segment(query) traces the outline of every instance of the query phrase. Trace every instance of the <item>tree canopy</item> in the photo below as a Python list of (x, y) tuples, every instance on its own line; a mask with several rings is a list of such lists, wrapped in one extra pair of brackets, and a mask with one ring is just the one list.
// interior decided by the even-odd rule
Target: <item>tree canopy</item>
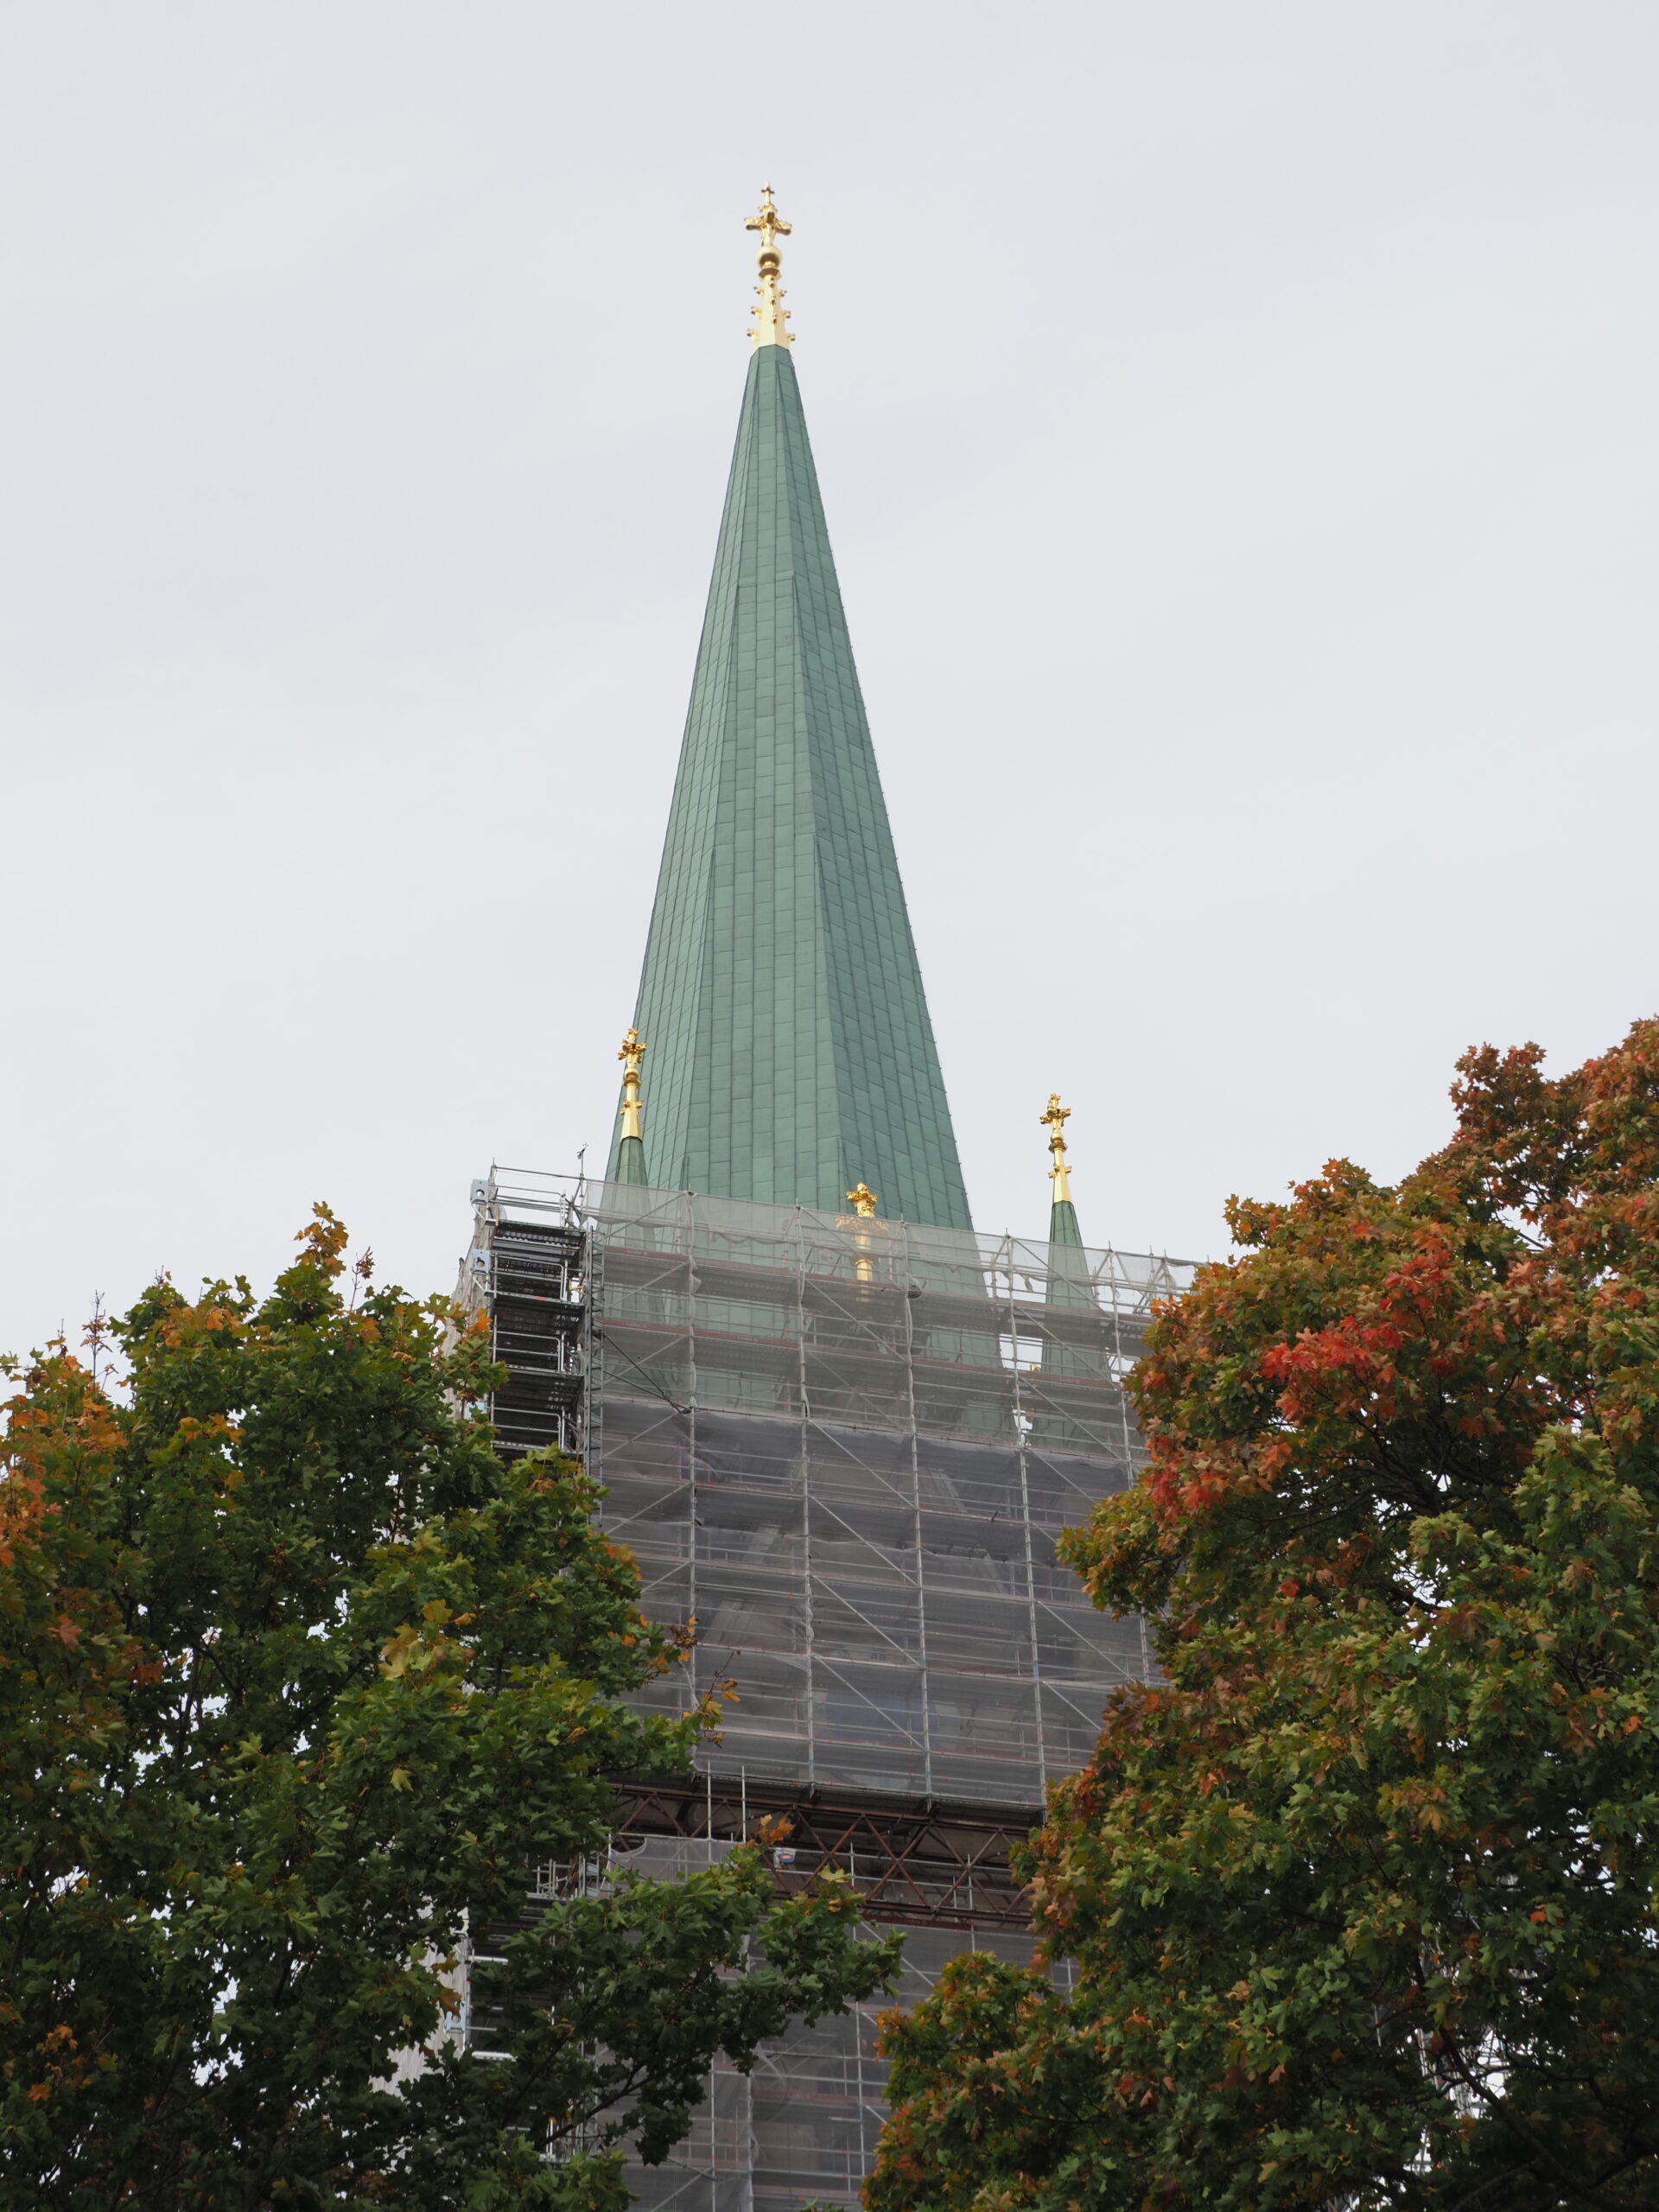
[[(295, 1263), (262, 1300), (239, 1279), (190, 1300), (161, 1282), (115, 1331), (128, 1372), (119, 1390), (59, 1344), (35, 1362), (11, 1402), (0, 1501), (0, 2202), (9, 2206), (257, 2212), (274, 2207), (600, 2207), (621, 2203), (617, 2107), (648, 2159), (674, 2144), (719, 2050), (748, 2063), (760, 2038), (887, 1985), (893, 1949), (859, 1941), (851, 1891), (828, 1880), (809, 1898), (778, 1904), (760, 1852), (745, 1847), (679, 1884), (627, 1880), (527, 1909), (532, 1867), (602, 1856), (613, 1828), (613, 1776), (684, 1771), (713, 1713), (647, 1718), (626, 1701), (681, 1658), (676, 1638), (641, 1618), (632, 1561), (594, 1526), (594, 1487), (570, 1465), (534, 1457), (504, 1466), (475, 1408), (493, 1382), (486, 1335), (345, 1265), (345, 1230), (321, 1207)], [(458, 2037), (458, 1948), (471, 1933), (498, 1962), (471, 1967), (469, 2003), (489, 2020), (487, 2038)]]
[(1058, 1787), (1027, 1863), (1042, 1950), (1029, 1973), (976, 1955), (956, 1961), (926, 2003), (887, 2026), (897, 2106), (869, 2196), (877, 2212), (1155, 2212), (1169, 2208), (1393, 2207), (1490, 2212), (1659, 2205), (1659, 1021), (1641, 1022), (1621, 1047), (1552, 1080), (1535, 1046), (1461, 1060), (1453, 1141), (1394, 1189), (1339, 1160), (1282, 1204), (1231, 1203), (1238, 1258), (1202, 1269), (1190, 1295), (1160, 1311), (1133, 1386), (1150, 1464), (1067, 1548), (1099, 1604), (1147, 1616), (1163, 1677), (1115, 1698), (1090, 1766)]

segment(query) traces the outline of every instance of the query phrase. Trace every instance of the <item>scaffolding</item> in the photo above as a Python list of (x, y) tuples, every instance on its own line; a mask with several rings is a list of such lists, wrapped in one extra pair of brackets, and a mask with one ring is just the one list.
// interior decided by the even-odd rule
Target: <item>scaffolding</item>
[[(1185, 1288), (1192, 1268), (1173, 1260), (499, 1169), (474, 1187), (475, 1226), (462, 1295), (489, 1313), (496, 1354), (511, 1377), (493, 1408), (501, 1447), (578, 1450), (606, 1490), (603, 1526), (637, 1558), (648, 1614), (697, 1626), (692, 1658), (641, 1700), (677, 1708), (726, 1683), (736, 1691), (720, 1734), (677, 1785), (623, 1790), (617, 1852), (644, 1872), (681, 1872), (774, 1821), (789, 1823), (773, 1863), (783, 1890), (834, 1864), (858, 1884), (870, 1923), (909, 1927), (903, 2001), (914, 2001), (951, 1955), (974, 1946), (1028, 1957), (1031, 1940), (1007, 1851), (1039, 1818), (1046, 1783), (1087, 1760), (1107, 1695), (1149, 1665), (1141, 1625), (1099, 1614), (1054, 1553), (1058, 1535), (1131, 1480), (1141, 1454), (1121, 1381), (1137, 1357), (1154, 1300)], [(640, 2202), (683, 2212), (781, 2212), (809, 2197), (855, 2203), (884, 2108), (871, 2017), (862, 2012), (792, 2032), (747, 2077), (718, 2067), (692, 2133), (667, 2165), (629, 2171)]]

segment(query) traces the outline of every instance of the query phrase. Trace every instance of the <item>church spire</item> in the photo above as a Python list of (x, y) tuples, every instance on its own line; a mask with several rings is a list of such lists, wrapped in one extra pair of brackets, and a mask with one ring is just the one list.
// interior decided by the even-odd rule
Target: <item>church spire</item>
[(759, 302), (749, 334), (755, 347), (792, 345), (793, 340), (786, 327), (790, 313), (781, 306), (785, 294), (779, 280), (781, 257), (775, 242), (778, 237), (790, 235), (792, 226), (778, 213), (773, 202), (772, 185), (766, 184), (758, 213), (747, 219), (745, 228), (760, 235), (758, 262), (760, 281), (755, 289)]
[[(972, 1228), (951, 1122), (836, 571), (778, 287), (778, 238), (788, 232), (768, 192), (751, 224), (760, 238), (761, 296), (634, 1019), (653, 1046), (650, 1179), (659, 1187), (841, 1212), (845, 1191), (864, 1178), (881, 1193), (887, 1218), (963, 1230)], [(622, 1172), (619, 1130), (609, 1173)]]
[(624, 1067), (622, 1102), (620, 1110), (615, 1180), (645, 1185), (649, 1179), (646, 1171), (643, 1138), (640, 1089), (642, 1057), (648, 1046), (632, 1027), (621, 1044), (617, 1056)]

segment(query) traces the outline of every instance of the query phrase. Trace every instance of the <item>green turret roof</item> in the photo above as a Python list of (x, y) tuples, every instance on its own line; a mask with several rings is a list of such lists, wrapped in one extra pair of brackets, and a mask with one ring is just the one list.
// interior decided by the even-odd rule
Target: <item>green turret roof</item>
[(1083, 1241), (1073, 1201), (1069, 1198), (1053, 1199), (1051, 1207), (1049, 1240), (1052, 1245), (1083, 1249)]
[[(1078, 1220), (1070, 1192), (1070, 1173), (1064, 1127), (1071, 1109), (1062, 1107), (1058, 1094), (1051, 1094), (1047, 1109), (1039, 1120), (1049, 1128), (1052, 1191), (1049, 1236), (1049, 1270), (1046, 1296), (1048, 1304), (1094, 1307), (1097, 1303), (1088, 1270)], [(1045, 1351), (1045, 1368), (1065, 1367), (1071, 1356), (1052, 1344)]]
[(654, 1185), (842, 1211), (847, 1189), (866, 1180), (880, 1193), (883, 1215), (952, 1228), (972, 1226), (954, 1135), (832, 556), (793, 363), (786, 342), (762, 338), (751, 357), (634, 1020), (652, 1047), (643, 1092), (645, 1160)]

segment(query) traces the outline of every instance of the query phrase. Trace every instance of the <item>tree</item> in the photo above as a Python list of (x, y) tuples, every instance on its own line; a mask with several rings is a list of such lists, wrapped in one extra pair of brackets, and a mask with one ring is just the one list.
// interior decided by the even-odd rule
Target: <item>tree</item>
[[(502, 1465), (474, 1409), (493, 1378), (483, 1332), (461, 1333), (448, 1303), (369, 1288), (366, 1255), (345, 1299), (344, 1230), (321, 1207), (297, 1260), (261, 1302), (239, 1279), (189, 1302), (163, 1281), (117, 1332), (130, 1370), (124, 1402), (60, 1344), (35, 1363), (10, 1406), (0, 1533), (0, 2201), (10, 2206), (258, 2212), (272, 2208), (601, 2207), (620, 2203), (618, 2103), (648, 2160), (679, 2138), (715, 2052), (751, 2062), (758, 2039), (887, 1986), (892, 1949), (857, 1940), (852, 1894), (830, 1880), (802, 1904), (776, 1904), (760, 1853), (747, 1847), (680, 1884), (634, 1881), (526, 1912), (531, 1866), (602, 1854), (611, 1832), (613, 1775), (683, 1771), (712, 1716), (644, 1718), (626, 1700), (682, 1657), (675, 1638), (641, 1618), (632, 1561), (594, 1528), (594, 1487), (571, 1465), (540, 1457)], [(454, 2035), (457, 1945), (494, 1929), (471, 1987), (492, 2028), (487, 2061)]]
[(887, 2026), (897, 2106), (869, 2197), (877, 2212), (1118, 2212), (1119, 2208), (1397, 2207), (1490, 2212), (1659, 2205), (1659, 1021), (1641, 1022), (1620, 1048), (1551, 1081), (1535, 1047), (1461, 1060), (1455, 1139), (1394, 1190), (1338, 1160), (1283, 1205), (1231, 1204), (1240, 1258), (1202, 1269), (1190, 1295), (1161, 1309), (1132, 1386), (1151, 1459), (1135, 1489), (1106, 1503), (1067, 1550), (1099, 1604), (1147, 1615), (1164, 1678), (1114, 1699), (1092, 1764), (1059, 1787), (1027, 1859), (1042, 1955), (1032, 1971), (959, 1960), (926, 2003)]

